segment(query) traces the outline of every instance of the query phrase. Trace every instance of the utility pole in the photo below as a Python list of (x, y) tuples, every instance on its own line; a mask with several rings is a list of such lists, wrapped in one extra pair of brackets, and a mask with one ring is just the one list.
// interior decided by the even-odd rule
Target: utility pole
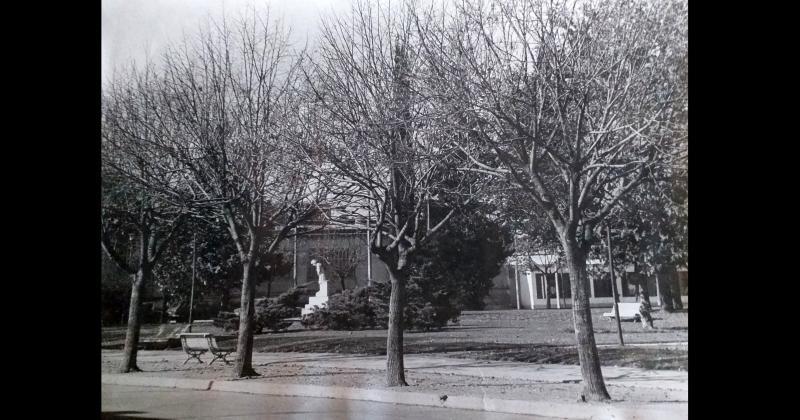
[(297, 227), (294, 228), (293, 249), (293, 286), (297, 288)]
[(519, 289), (520, 285), (518, 271), (519, 259), (517, 254), (518, 250), (517, 247), (517, 243), (516, 232), (514, 235), (515, 262), (514, 267), (515, 286), (516, 296), (516, 302), (517, 310), (521, 310), (520, 294)]
[(609, 266), (609, 270), (612, 284), (612, 288), (614, 303), (614, 307), (615, 317), (617, 325), (618, 335), (620, 346), (624, 346), (623, 336), (621, 329), (621, 321), (619, 315), (619, 298), (617, 289), (613, 263), (613, 258), (612, 245), (609, 226), (606, 224), (608, 250)]
[(371, 255), (370, 232), (370, 221), (371, 213), (368, 207), (368, 213), (366, 221), (366, 241), (367, 263), (367, 287), (371, 286), (372, 269), (371, 268)]
[(192, 320), (193, 310), (193, 303), (195, 283), (196, 273), (196, 232), (193, 236), (192, 271), (192, 283), (190, 297), (189, 320), (188, 332), (192, 332), (192, 326), (193, 318)]

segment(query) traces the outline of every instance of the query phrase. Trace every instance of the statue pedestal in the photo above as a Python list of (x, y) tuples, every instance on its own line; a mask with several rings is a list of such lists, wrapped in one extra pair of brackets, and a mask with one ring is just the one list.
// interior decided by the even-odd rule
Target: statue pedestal
[(301, 316), (306, 315), (312, 313), (316, 311), (317, 307), (323, 307), (327, 304), (328, 300), (328, 292), (327, 281), (322, 281), (318, 284), (320, 285), (320, 290), (313, 296), (309, 297), (309, 302), (301, 311)]

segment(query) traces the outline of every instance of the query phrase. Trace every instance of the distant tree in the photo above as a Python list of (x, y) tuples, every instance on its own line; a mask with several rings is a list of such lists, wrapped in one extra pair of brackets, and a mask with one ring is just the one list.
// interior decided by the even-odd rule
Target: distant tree
[(132, 276), (123, 270), (112, 261), (103, 250), (101, 253), (101, 311), (102, 309), (101, 321), (103, 325), (124, 325), (128, 308), (132, 283)]
[(256, 284), (267, 283), (267, 297), (271, 296), (272, 285), (275, 278), (286, 274), (290, 272), (292, 268), (292, 262), (287, 258), (285, 254), (278, 252), (264, 252), (259, 254), (254, 265), (254, 280)]
[[(218, 295), (217, 311), (225, 310), (232, 289), (236, 287), (241, 277), (241, 267), (236, 249), (231, 242), (228, 232), (222, 227), (197, 218), (192, 218), (175, 235), (175, 239), (166, 250), (162, 263), (154, 270), (154, 282), (160, 290), (163, 300), (162, 308), (170, 307), (178, 312), (181, 318), (188, 317), (188, 310), (192, 285), (193, 247), (196, 258), (194, 262), (195, 273), (194, 302), (195, 306), (200, 302)], [(213, 316), (216, 314), (212, 313), (204, 315)]]
[(356, 286), (355, 279), (355, 271), (362, 259), (363, 249), (363, 245), (355, 241), (345, 240), (333, 247), (318, 247), (312, 248), (309, 252), (324, 262), (329, 273), (338, 281), (342, 291), (347, 289), (346, 282), (347, 279), (353, 279), (354, 287)]
[[(447, 292), (455, 307), (460, 309), (481, 310), (486, 306), (484, 300), (493, 286), (493, 278), (498, 275), (506, 258), (512, 254), (512, 237), (508, 227), (490, 219), (486, 214), (491, 212), (485, 206), (469, 205), (454, 215), (452, 220), (439, 235), (432, 239), (428, 247), (415, 256), (412, 273), (422, 279), (418, 282), (424, 282), (423, 289), (430, 289), (429, 294)], [(437, 208), (431, 208), (435, 218), (442, 211)]]
[[(668, 171), (659, 171), (650, 176), (639, 191), (625, 198), (618, 209), (609, 216), (608, 224), (611, 228), (613, 238), (615, 264), (621, 266), (634, 265), (643, 278), (657, 276), (659, 292), (662, 308), (668, 311), (682, 308), (681, 293), (677, 277), (677, 266), (688, 267), (688, 187), (685, 169), (673, 168)], [(605, 247), (593, 247), (593, 255), (601, 255), (605, 252)], [(645, 283), (635, 285), (644, 289), (645, 297), (650, 297)]]

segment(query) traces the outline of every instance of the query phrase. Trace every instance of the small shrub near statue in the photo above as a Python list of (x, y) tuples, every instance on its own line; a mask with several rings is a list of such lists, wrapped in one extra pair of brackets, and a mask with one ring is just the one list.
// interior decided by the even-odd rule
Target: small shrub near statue
[[(302, 323), (306, 328), (339, 330), (354, 330), (374, 328), (386, 329), (388, 325), (390, 288), (390, 283), (374, 283), (372, 287), (365, 287), (343, 291), (330, 297), (327, 305), (304, 317)], [(440, 329), (452, 321), (457, 321), (461, 311), (456, 305), (446, 291), (441, 290), (428, 294), (424, 293), (423, 288), (412, 278), (406, 288), (406, 303), (403, 316), (405, 330), (425, 330)]]

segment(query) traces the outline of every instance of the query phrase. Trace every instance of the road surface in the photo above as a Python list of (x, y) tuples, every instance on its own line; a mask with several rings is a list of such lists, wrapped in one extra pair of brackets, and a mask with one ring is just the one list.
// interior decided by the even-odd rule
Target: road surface
[(381, 403), (376, 402), (299, 397), (285, 397), (214, 391), (201, 391), (165, 388), (124, 386), (103, 384), (101, 410), (103, 419), (255, 419), (320, 419), (343, 420), (347, 419), (372, 420), (429, 420), (558, 420), (552, 418), (443, 408)]

